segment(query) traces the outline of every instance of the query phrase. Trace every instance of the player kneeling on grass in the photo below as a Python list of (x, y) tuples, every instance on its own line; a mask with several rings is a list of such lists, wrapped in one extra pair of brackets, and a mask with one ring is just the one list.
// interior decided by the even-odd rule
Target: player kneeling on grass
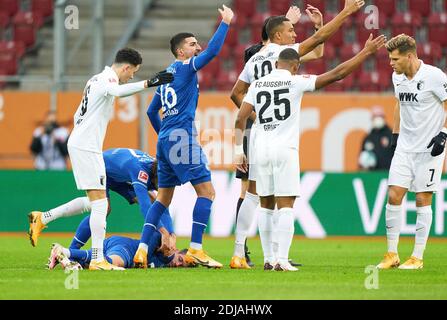
[[(186, 250), (179, 251), (176, 247), (176, 238), (172, 229), (159, 228), (153, 235), (149, 245), (147, 260), (149, 268), (176, 267), (193, 267), (197, 266), (193, 259), (186, 256)], [(78, 245), (79, 243), (75, 236), (69, 249), (57, 243), (53, 244), (48, 262), (48, 269), (54, 269), (59, 264), (65, 269), (73, 270), (78, 269), (87, 268), (91, 260), (91, 250), (82, 250)], [(133, 257), (138, 248), (139, 240), (121, 236), (113, 236), (105, 239), (104, 244), (104, 256), (107, 261), (117, 267), (119, 267), (113, 270), (121, 270), (134, 267)]]
[[(447, 76), (443, 71), (436, 67), (424, 63), (418, 59), (415, 39), (402, 33), (388, 41), (386, 45), (390, 59), (390, 64), (394, 71), (392, 77), (397, 101), (394, 113), (393, 144), (395, 151), (390, 168), (388, 181), (389, 189), (389, 196), (386, 208), (386, 229), (388, 250), (383, 259), (377, 266), (378, 269), (388, 269), (398, 267), (402, 269), (423, 269), (423, 256), (432, 223), (432, 196), (439, 188), (445, 156), (445, 145), (447, 137), (447, 128), (445, 108), (447, 107)], [(410, 258), (401, 265), (397, 250), (402, 218), (402, 201), (408, 191), (416, 193), (416, 210), (417, 214), (414, 250)]]
[[(289, 252), (294, 233), (294, 220), (293, 207), (295, 199), (300, 193), (300, 180), (298, 149), (299, 137), (300, 105), (304, 92), (313, 91), (324, 87), (338, 80), (342, 79), (354, 71), (360, 64), (384, 45), (386, 40), (384, 36), (380, 36), (374, 39), (371, 34), (364, 48), (357, 55), (330, 71), (319, 76), (311, 75), (297, 75), (300, 57), (296, 50), (289, 48), (281, 51), (275, 69), (270, 74), (252, 82), (244, 99), (235, 123), (236, 135), (236, 157), (235, 161), (239, 170), (245, 171), (247, 167), (247, 159), (243, 152), (243, 138), (247, 120), (251, 113), (255, 110), (258, 124), (257, 135), (254, 151), (257, 168), (257, 191), (260, 197), (261, 207), (259, 219), (259, 229), (264, 256), (264, 270), (289, 271), (298, 271), (288, 260)], [(278, 257), (274, 258), (272, 242), (273, 233), (276, 233), (278, 240)], [(277, 217), (277, 223), (273, 224), (275, 204), (278, 208)]]

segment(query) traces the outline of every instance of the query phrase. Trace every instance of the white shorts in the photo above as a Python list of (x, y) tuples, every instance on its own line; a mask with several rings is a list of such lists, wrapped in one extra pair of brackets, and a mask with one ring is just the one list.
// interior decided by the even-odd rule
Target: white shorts
[(106, 174), (105, 165), (102, 153), (97, 153), (83, 150), (73, 147), (68, 146), (68, 151), (76, 184), (78, 190), (106, 190)]
[(419, 193), (420, 192), (434, 192), (438, 190), (440, 184), (444, 160), (445, 158), (445, 152), (437, 157), (433, 157), (429, 152), (425, 153), (413, 153), (398, 151), (396, 151), (392, 160), (389, 174), (388, 185), (390, 186), (394, 185), (406, 188), (411, 192)]
[(272, 195), (277, 196), (300, 196), (300, 174), (298, 150), (295, 148), (279, 147), (277, 148), (259, 148), (256, 153), (257, 173), (256, 188), (259, 196), (268, 196)]
[(249, 165), (248, 180), (255, 181), (256, 181), (257, 173), (257, 166), (255, 157), (256, 157), (255, 153), (256, 135), (257, 127), (256, 129), (257, 124), (255, 122), (252, 126), (250, 133), (249, 143), (248, 150), (248, 161)]

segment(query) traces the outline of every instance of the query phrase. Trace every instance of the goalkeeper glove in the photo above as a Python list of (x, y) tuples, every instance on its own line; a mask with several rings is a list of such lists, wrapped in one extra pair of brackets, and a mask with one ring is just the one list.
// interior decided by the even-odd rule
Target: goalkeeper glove
[(165, 71), (167, 70), (163, 70), (154, 75), (153, 77), (147, 80), (147, 87), (153, 87), (162, 85), (168, 83), (172, 82), (174, 79), (174, 77), (172, 73), (168, 72)]
[(445, 146), (447, 138), (446, 128), (443, 128), (441, 132), (436, 136), (432, 138), (432, 139), (427, 147), (429, 149), (432, 145), (433, 147), (431, 153), (432, 156), (435, 157), (443, 153)]

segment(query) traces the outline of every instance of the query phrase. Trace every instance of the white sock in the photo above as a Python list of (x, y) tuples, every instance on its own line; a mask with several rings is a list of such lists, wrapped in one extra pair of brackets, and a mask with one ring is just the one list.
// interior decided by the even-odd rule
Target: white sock
[(62, 249), (64, 254), (67, 258), (70, 258), (71, 254), (69, 249), (65, 248)]
[(402, 217), (401, 210), (402, 209), (401, 205), (396, 205), (386, 204), (386, 230), (387, 238), (388, 252), (398, 253), (397, 247), (398, 247), (399, 238), (401, 225), (401, 221)]
[(256, 209), (259, 203), (259, 196), (246, 192), (245, 197), (240, 207), (237, 222), (236, 220), (235, 241), (234, 256), (245, 257), (245, 250), (244, 248), (246, 239), (250, 228), (253, 222), (256, 213)]
[(417, 207), (416, 233), (415, 238), (415, 245), (414, 250), (412, 256), (422, 260), (423, 258), (423, 254), (425, 249), (429, 234), (432, 222), (432, 210), (431, 206), (425, 206), (423, 207)]
[(148, 252), (148, 245), (144, 243), (139, 243), (138, 249), (142, 249), (146, 252)]
[(92, 261), (96, 261), (98, 262), (104, 260), (103, 251), (103, 243), (105, 238), (106, 228), (106, 219), (108, 204), (108, 202), (106, 198), (97, 200), (91, 202), (91, 207), (90, 224), (92, 244)]
[(288, 263), (289, 250), (291, 246), (293, 238), (294, 232), (294, 217), (292, 208), (283, 208), (278, 210), (277, 214), (278, 216), (278, 221), (277, 226), (274, 232), (278, 234), (278, 256), (277, 258), (279, 263), (284, 264)]
[[(273, 232), (272, 237), (272, 245), (274, 257), (275, 262), (278, 258), (278, 251), (279, 243), (278, 234), (277, 232)], [(273, 230), (276, 230), (277, 228), (279, 215), (277, 213), (273, 213)]]
[(190, 242), (190, 248), (197, 250), (202, 250), (202, 244), (193, 242)]
[(264, 208), (260, 208), (259, 212), (258, 225), (264, 257), (264, 263), (268, 262), (272, 264), (274, 263), (274, 259), (272, 245), (273, 221), (273, 214), (274, 210)]
[(80, 197), (75, 199), (74, 199), (69, 202), (43, 213), (42, 218), (42, 223), (46, 224), (57, 219), (61, 217), (67, 217), (71, 216), (78, 215), (91, 210), (90, 203), (88, 197)]

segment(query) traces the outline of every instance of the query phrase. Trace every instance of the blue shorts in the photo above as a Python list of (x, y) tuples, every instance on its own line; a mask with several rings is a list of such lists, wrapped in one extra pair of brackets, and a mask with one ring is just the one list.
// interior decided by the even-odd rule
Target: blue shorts
[(120, 236), (113, 236), (104, 240), (104, 255), (107, 256), (116, 255), (122, 258), (124, 262), (124, 268), (133, 268), (133, 259), (137, 250), (140, 241), (138, 240)]
[(201, 147), (197, 142), (195, 138), (190, 136), (184, 137), (179, 137), (174, 141), (170, 141), (171, 136), (159, 139), (157, 144), (158, 176), (158, 183), (160, 188), (169, 188), (189, 182), (194, 185), (205, 182), (211, 181), (211, 175), (206, 157)]
[(107, 198), (109, 198), (109, 190), (111, 190), (117, 193), (127, 200), (130, 204), (135, 204), (134, 200), (136, 196), (134, 189), (132, 185), (127, 183), (128, 182), (118, 182), (114, 180), (111, 178), (107, 177), (106, 182), (106, 190)]

